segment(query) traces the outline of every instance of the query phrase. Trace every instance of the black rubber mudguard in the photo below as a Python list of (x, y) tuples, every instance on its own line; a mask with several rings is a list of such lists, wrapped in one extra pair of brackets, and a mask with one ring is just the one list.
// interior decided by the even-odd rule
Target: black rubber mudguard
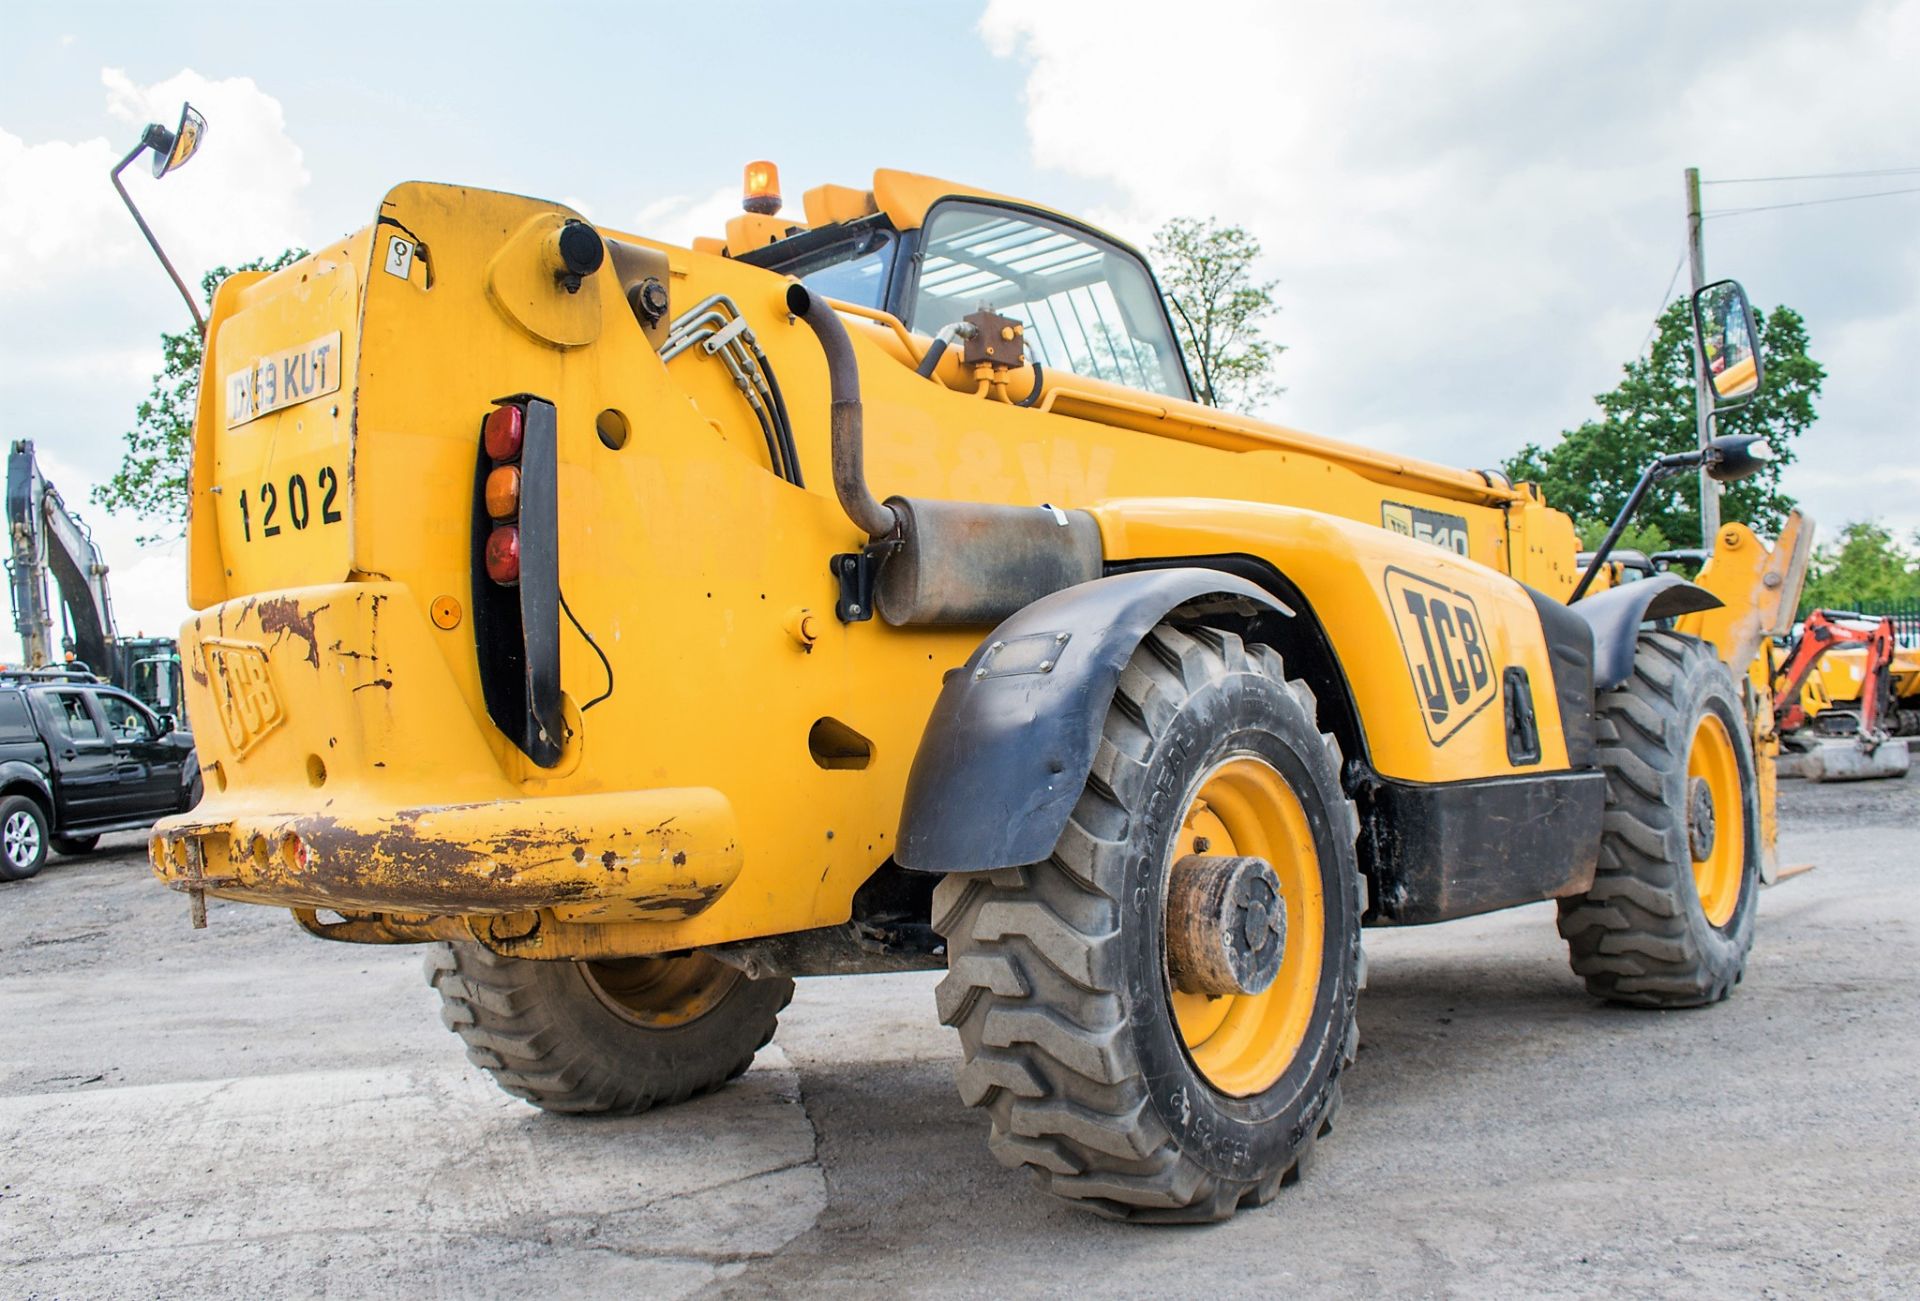
[(1221, 605), (1239, 612), (1293, 613), (1252, 583), (1215, 570), (1182, 568), (1133, 572), (1086, 582), (1039, 599), (1005, 620), (947, 680), (933, 710), (911, 769), (894, 858), (902, 867), (927, 873), (976, 872), (1039, 861), (1050, 855), (1087, 780), (1120, 673), (1150, 629), (1184, 606), (1198, 620)]
[(1629, 583), (1589, 596), (1568, 608), (1591, 624), (1594, 639), (1593, 688), (1596, 693), (1611, 690), (1626, 682), (1632, 673), (1636, 642), (1642, 622), (1721, 607), (1724, 603), (1711, 592), (1675, 575), (1667, 574)]

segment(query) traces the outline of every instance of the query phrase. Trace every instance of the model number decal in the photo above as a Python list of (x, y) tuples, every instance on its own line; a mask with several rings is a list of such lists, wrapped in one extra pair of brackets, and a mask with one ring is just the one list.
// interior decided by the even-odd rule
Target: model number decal
[(1393, 566), (1385, 570), (1384, 586), (1430, 740), (1437, 746), (1445, 743), (1492, 701), (1497, 693), (1497, 668), (1476, 603), (1468, 594)]
[(276, 537), (288, 529), (298, 533), (308, 528), (339, 523), (344, 517), (338, 506), (340, 483), (337, 471), (332, 466), (322, 466), (315, 477), (311, 491), (306, 477), (300, 473), (291, 474), (285, 481), (263, 481), (251, 492), (245, 487), (239, 491), (238, 500), (244, 541), (252, 541), (257, 533), (262, 538)]
[(1464, 556), (1469, 554), (1467, 522), (1464, 517), (1401, 503), (1382, 502), (1382, 525), (1390, 531), (1436, 545)]

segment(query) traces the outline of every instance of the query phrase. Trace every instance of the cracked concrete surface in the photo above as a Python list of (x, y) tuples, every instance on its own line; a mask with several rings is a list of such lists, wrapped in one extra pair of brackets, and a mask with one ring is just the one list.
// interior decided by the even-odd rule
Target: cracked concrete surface
[(300, 934), (282, 914), (214, 902), (210, 931), (186, 930), (185, 907), (128, 854), (55, 863), (36, 881), (0, 887), (0, 990), (0, 1293), (32, 1295), (521, 1295), (543, 1288), (578, 1294), (875, 1295), (1390, 1293), (1396, 1295), (1920, 1294), (1920, 976), (1913, 959), (1920, 886), (1920, 775), (1868, 787), (1785, 786), (1784, 860), (1820, 866), (1762, 896), (1759, 945), (1732, 1002), (1703, 1012), (1650, 1014), (1606, 1008), (1583, 995), (1543, 907), (1421, 930), (1369, 934), (1372, 983), (1362, 1002), (1362, 1047), (1341, 1117), (1310, 1178), (1266, 1208), (1214, 1229), (1154, 1231), (1107, 1224), (1045, 1198), (985, 1154), (983, 1122), (959, 1104), (951, 1082), (955, 1045), (932, 1016), (932, 975), (804, 981), (776, 1041), (744, 1079), (717, 1096), (628, 1121), (549, 1118), (493, 1090), (440, 1026), (414, 951), (329, 945)]

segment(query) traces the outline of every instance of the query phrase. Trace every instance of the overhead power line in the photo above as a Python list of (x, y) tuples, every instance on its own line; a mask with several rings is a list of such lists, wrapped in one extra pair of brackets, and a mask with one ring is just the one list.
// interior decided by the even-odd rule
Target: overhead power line
[(1701, 185), (1726, 185), (1868, 178), (1920, 174), (1920, 166), (1815, 174), (1788, 175), (1767, 177), (1703, 179)]
[(1920, 186), (1892, 190), (1839, 196), (1828, 198), (1752, 206), (1715, 211), (1704, 214), (1707, 219), (1775, 210), (1832, 204), (1920, 193)]
[(1686, 264), (1687, 251), (1684, 245), (1676, 262), (1651, 324), (1637, 352), (1636, 356), (1644, 356), (1658, 331), (1660, 320), (1672, 298), (1673, 289), (1682, 268)]

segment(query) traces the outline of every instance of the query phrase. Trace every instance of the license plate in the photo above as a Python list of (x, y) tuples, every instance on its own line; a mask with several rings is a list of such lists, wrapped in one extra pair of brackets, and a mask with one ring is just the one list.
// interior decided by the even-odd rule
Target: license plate
[(306, 344), (264, 356), (226, 376), (226, 425), (231, 429), (278, 410), (338, 391), (341, 383), (341, 332), (335, 331)]

